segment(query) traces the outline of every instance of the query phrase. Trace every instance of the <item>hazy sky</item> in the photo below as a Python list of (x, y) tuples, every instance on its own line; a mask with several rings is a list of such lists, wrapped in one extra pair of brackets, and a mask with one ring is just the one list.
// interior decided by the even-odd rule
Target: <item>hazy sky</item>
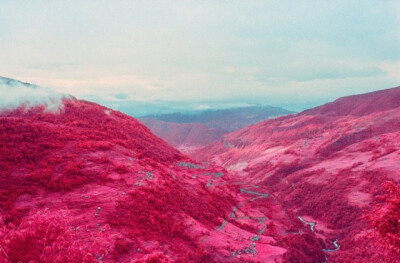
[(366, 92), (400, 85), (400, 1), (369, 0), (323, 1), (232, 1), (228, 0), (212, 1), (134, 1), (102, 0), (67, 1), (1, 0), (0, 5), (0, 75), (38, 84), (85, 99), (95, 100), (116, 108), (152, 106), (189, 105), (204, 108), (225, 105), (255, 103), (286, 107), (293, 110), (300, 110), (323, 103), (344, 95)]

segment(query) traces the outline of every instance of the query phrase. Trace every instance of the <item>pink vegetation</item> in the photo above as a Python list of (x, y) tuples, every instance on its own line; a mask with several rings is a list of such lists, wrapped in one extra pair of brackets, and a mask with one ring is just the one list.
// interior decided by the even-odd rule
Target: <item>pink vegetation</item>
[(26, 109), (22, 107), (15, 110), (0, 113), (0, 218), (0, 262), (251, 262), (255, 261), (272, 262), (290, 258), (323, 259), (319, 240), (311, 233), (298, 237), (280, 237), (279, 232), (302, 231), (303, 226), (292, 214), (283, 212), (277, 202), (261, 189), (253, 189), (251, 184), (243, 184), (229, 174), (225, 169), (204, 163), (198, 163), (183, 155), (163, 141), (151, 134), (149, 130), (133, 118), (93, 103), (73, 99), (63, 101), (64, 105), (59, 114), (49, 114), (41, 107)]
[[(315, 235), (323, 240), (322, 244), (324, 253), (330, 262), (379, 262), (386, 257), (389, 247), (392, 251), (395, 246), (395, 223), (386, 221), (396, 216), (394, 212), (377, 213), (373, 221), (384, 241), (378, 242), (381, 246), (376, 246), (373, 230), (364, 217), (370, 210), (381, 202), (376, 198), (384, 193), (383, 182), (390, 181), (394, 186), (399, 184), (400, 158), (400, 87), (372, 93), (341, 98), (333, 102), (295, 115), (291, 115), (265, 121), (225, 135), (220, 142), (192, 152), (188, 154), (198, 160), (213, 162), (229, 169), (241, 165), (242, 170), (236, 170), (237, 176), (247, 183), (253, 183), (255, 187), (262, 187), (277, 199), (281, 206), (304, 220), (310, 218), (304, 222), (306, 227), (313, 228)], [(390, 201), (385, 207), (394, 207), (394, 203)]]

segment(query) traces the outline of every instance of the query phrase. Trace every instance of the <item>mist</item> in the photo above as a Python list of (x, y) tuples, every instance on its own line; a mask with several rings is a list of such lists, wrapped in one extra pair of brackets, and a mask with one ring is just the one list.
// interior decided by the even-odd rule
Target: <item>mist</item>
[(3, 77), (0, 77), (0, 91), (1, 95), (0, 106), (0, 111), (6, 109), (11, 110), (23, 105), (29, 108), (36, 106), (41, 105), (45, 106), (46, 111), (54, 113), (58, 112), (63, 106), (62, 99), (70, 97), (69, 95), (62, 94), (47, 88), (28, 83), (23, 82)]

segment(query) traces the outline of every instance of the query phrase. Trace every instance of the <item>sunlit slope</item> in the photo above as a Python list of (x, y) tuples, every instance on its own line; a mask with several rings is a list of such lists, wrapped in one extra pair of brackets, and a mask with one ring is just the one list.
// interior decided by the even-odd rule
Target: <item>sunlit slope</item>
[(375, 198), (383, 193), (382, 183), (388, 180), (398, 184), (400, 177), (400, 88), (396, 88), (360, 95), (345, 97), (328, 104), (291, 116), (287, 116), (263, 122), (226, 135), (220, 142), (194, 152), (191, 156), (198, 160), (211, 161), (222, 166), (245, 182), (264, 188), (276, 197), (282, 205), (293, 211), (303, 223), (313, 228), (314, 232), (329, 244), (325, 249), (330, 262), (344, 262), (345, 258), (353, 262), (381, 262), (384, 258), (385, 251), (373, 245), (372, 233), (362, 216), (372, 207), (380, 202)]

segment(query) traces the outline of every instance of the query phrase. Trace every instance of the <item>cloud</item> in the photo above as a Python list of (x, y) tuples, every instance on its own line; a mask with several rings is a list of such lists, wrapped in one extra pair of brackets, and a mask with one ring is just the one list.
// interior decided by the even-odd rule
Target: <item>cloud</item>
[(58, 112), (63, 105), (61, 99), (69, 97), (69, 96), (58, 93), (46, 88), (31, 84), (22, 82), (8, 78), (0, 77), (0, 90), (1, 96), (0, 107), (0, 111), (5, 110), (11, 110), (23, 105), (29, 108), (34, 106), (43, 105), (46, 107), (46, 111), (53, 112)]
[[(332, 98), (395, 86), (400, 83), (400, 77), (394, 65), (400, 60), (399, 43), (400, 37), (399, 1), (381, 1), (378, 6), (375, 0), (355, 1), (283, 1), (175, 1), (171, 3), (164, 1), (129, 1), (125, 0), (114, 2), (90, 0), (84, 1), (70, 0), (68, 4), (58, 1), (43, 0), (39, 1), (5, 1), (0, 8), (0, 48), (1, 52), (0, 71), (2, 75), (9, 76), (52, 88), (61, 93), (71, 94), (80, 98), (122, 107), (130, 103), (134, 105), (160, 101), (208, 104), (212, 101), (242, 103), (278, 104), (282, 103), (296, 109), (325, 102), (327, 94)], [(313, 102), (306, 101), (306, 95), (311, 97)]]
[(256, 80), (261, 82), (270, 83), (276, 83), (278, 82), (282, 84), (289, 81), (293, 82), (306, 82), (316, 80), (328, 80), (343, 79), (358, 78), (362, 77), (366, 78), (377, 77), (381, 77), (387, 75), (386, 71), (373, 63), (369, 63), (370, 65), (356, 61), (340, 60), (332, 60), (328, 59), (324, 60), (310, 58), (309, 60), (292, 61), (287, 63), (283, 62), (279, 65), (277, 67), (261, 69), (254, 74)]

